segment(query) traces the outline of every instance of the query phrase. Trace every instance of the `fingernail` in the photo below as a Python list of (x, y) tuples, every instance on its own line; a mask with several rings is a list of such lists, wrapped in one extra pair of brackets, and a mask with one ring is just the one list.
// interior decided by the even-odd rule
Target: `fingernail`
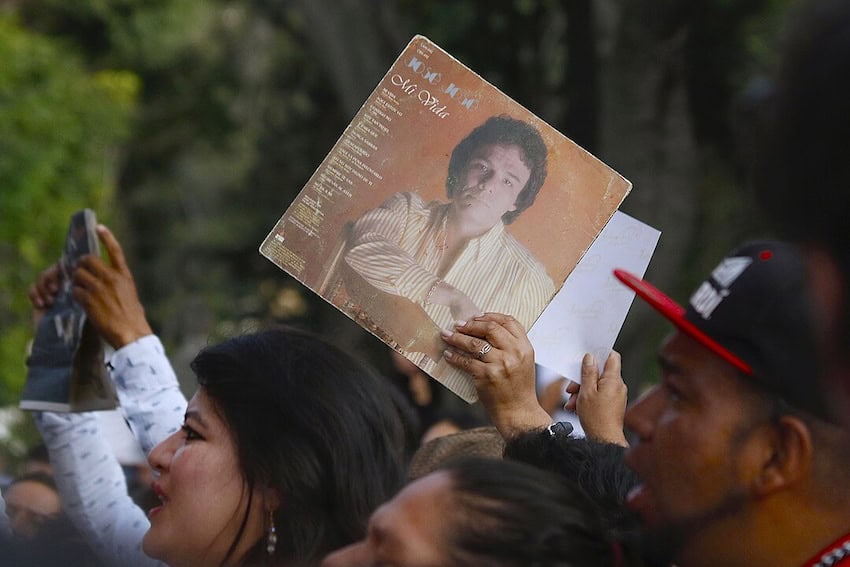
[(449, 338), (454, 334), (452, 331), (444, 329), (442, 329), (441, 332), (441, 336), (444, 338)]
[(583, 366), (593, 366), (596, 364), (595, 361), (595, 357), (590, 353), (586, 353), (583, 358), (582, 362)]
[(484, 317), (485, 313), (483, 312), (479, 312), (474, 315), (474, 318), (476, 318), (476, 319)]
[(445, 358), (450, 360), (454, 356), (452, 352), (448, 350), (444, 350), (443, 354)]
[(458, 327), (462, 327), (466, 326), (467, 322), (463, 320), (459, 320), (455, 322), (455, 326)]

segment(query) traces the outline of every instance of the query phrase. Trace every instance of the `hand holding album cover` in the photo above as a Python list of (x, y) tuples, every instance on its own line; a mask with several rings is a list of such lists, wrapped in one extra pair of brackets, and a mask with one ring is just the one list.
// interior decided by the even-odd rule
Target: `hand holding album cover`
[(477, 399), (469, 375), (445, 363), (440, 331), (484, 311), (513, 315), (528, 331), (632, 187), (628, 181), (423, 37), (413, 39), (348, 126), (342, 136), (259, 248), (261, 253), (466, 400)]

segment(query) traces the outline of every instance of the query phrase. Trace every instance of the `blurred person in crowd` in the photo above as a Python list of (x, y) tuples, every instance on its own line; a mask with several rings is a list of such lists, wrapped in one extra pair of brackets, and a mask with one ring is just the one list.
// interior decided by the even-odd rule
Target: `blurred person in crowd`
[(401, 567), (435, 566), (460, 567), (595, 566), (621, 565), (622, 555), (619, 547), (609, 541), (592, 506), (578, 489), (555, 475), (518, 462), (470, 458), (450, 462), (434, 472), (414, 481), (372, 514), (366, 536), (363, 540), (329, 555), (323, 563), (323, 567), (356, 567), (386, 565)]
[(30, 472), (17, 477), (3, 492), (3, 496), (12, 534), (20, 538), (31, 539), (35, 538), (44, 523), (59, 517), (62, 509), (60, 497), (52, 477), (42, 472)]
[(850, 565), (850, 453), (846, 450), (850, 432), (839, 425), (818, 380), (812, 307), (806, 283), (804, 261), (797, 247), (777, 241), (752, 241), (729, 253), (694, 292), (686, 309), (638, 277), (618, 271), (616, 275), (677, 327), (661, 346), (658, 357), (662, 380), (630, 407), (624, 420), (637, 439), (626, 455), (626, 462), (640, 476), (640, 484), (628, 495), (627, 504), (641, 515), (649, 549), (683, 567), (704, 566), (795, 567)]
[(468, 404), (453, 394), (444, 386), (432, 378), (403, 355), (388, 348), (394, 372), (388, 376), (394, 384), (415, 411), (420, 429), (417, 441), (435, 424), (448, 420), (456, 424), (457, 430), (481, 425), (487, 420), (480, 406)]
[[(98, 423), (90, 414), (39, 414), (36, 421), (50, 451), (70, 517), (107, 562), (125, 565), (154, 565), (158, 559), (171, 566), (268, 564), (277, 565), (314, 565), (328, 551), (363, 537), (369, 514), (395, 491), (402, 481), (404, 440), (399, 415), (386, 382), (362, 363), (316, 337), (293, 329), (276, 329), (235, 338), (203, 349), (191, 363), (200, 387), (188, 404), (179, 392), (175, 376), (158, 339), (151, 332), (120, 246), (105, 226), (97, 229), (112, 264), (91, 256), (83, 257), (74, 275), (74, 295), (101, 336), (116, 349), (108, 364), (124, 411), (158, 477), (153, 488), (162, 503), (150, 511), (148, 518), (130, 499), (118, 462), (99, 434)], [(29, 291), (36, 310), (49, 305), (58, 271), (49, 268)]]
[(423, 431), (435, 422), (434, 414), (443, 404), (444, 400), (448, 399), (446, 388), (432, 380), (429, 375), (420, 369), (403, 355), (392, 349), (388, 349), (392, 365), (392, 371), (389, 375), (390, 379), (415, 410), (419, 424), (419, 428)]
[(30, 472), (17, 477), (3, 492), (11, 532), (0, 536), (0, 560), (9, 560), (9, 564), (1, 561), (2, 565), (34, 566), (96, 567), (102, 565), (92, 550), (64, 514), (61, 501), (53, 478), (43, 472)]
[(419, 430), (414, 449), (436, 438), (466, 430), (485, 426), (489, 424), (486, 414), (480, 404), (468, 404), (453, 394), (444, 386), (432, 378), (403, 355), (391, 349), (390, 354), (396, 374), (390, 378), (415, 411), (419, 422)]
[(54, 475), (47, 448), (42, 442), (28, 449), (20, 469), (21, 474), (38, 473), (42, 473), (49, 476)]
[(767, 120), (757, 152), (755, 183), (762, 204), (783, 234), (803, 245), (816, 310), (820, 369), (833, 393), (826, 401), (834, 401), (838, 412), (850, 427), (850, 262), (850, 162), (846, 144), (850, 136), (850, 4), (844, 0), (805, 0), (789, 13), (787, 35), (774, 88), (765, 105)]
[(428, 428), (424, 431), (421, 442), (423, 444), (437, 438), (477, 428), (485, 427), (489, 425), (488, 419), (473, 407), (455, 407), (440, 412), (436, 414), (436, 421)]

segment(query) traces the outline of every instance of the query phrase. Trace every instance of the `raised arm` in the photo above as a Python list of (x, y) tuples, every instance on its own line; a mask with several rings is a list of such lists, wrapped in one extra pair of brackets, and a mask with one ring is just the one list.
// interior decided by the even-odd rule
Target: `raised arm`
[(161, 564), (146, 556), (141, 549), (142, 538), (149, 528), (149, 522), (143, 510), (138, 507), (129, 496), (123, 471), (104, 435), (96, 413), (74, 413), (60, 414), (45, 412), (35, 414), (35, 422), (48, 449), (57, 486), (61, 495), (65, 512), (86, 540), (107, 565), (152, 566)]
[[(444, 354), (450, 364), (470, 372), (481, 401), (494, 424), (506, 438), (528, 430), (546, 427), (553, 422), (550, 415), (541, 405), (536, 395), (534, 365), (534, 352), (523, 327), (512, 317), (493, 312), (455, 326), (454, 331), (443, 331), (443, 340), (452, 347)], [(622, 379), (619, 353), (613, 351), (607, 360), (601, 376), (592, 355), (585, 355), (582, 365), (582, 386), (572, 382), (566, 390), (573, 394), (566, 408), (577, 413), (587, 436), (595, 440), (628, 446), (623, 430), (623, 423), (628, 390)]]
[(180, 389), (174, 372), (157, 337), (153, 335), (139, 298), (133, 276), (126, 262), (122, 248), (110, 230), (101, 225), (96, 229), (110, 260), (109, 265), (96, 256), (83, 256), (74, 275), (73, 297), (84, 307), (87, 316), (102, 337), (115, 349), (108, 366), (116, 387), (123, 412), (141, 445), (146, 453), (181, 426), (187, 402)]
[[(103, 433), (96, 413), (73, 413), (59, 414), (46, 412), (35, 414), (35, 421), (50, 455), (56, 481), (67, 515), (94, 550), (107, 564), (139, 566), (159, 565), (141, 552), (141, 540), (149, 525), (144, 512), (134, 504), (128, 493), (124, 474)], [(59, 288), (60, 271), (53, 267), (42, 273), (28, 293), (34, 309), (33, 314), (36, 322), (53, 301), (53, 297)]]
[(452, 347), (444, 354), (449, 363), (470, 373), (481, 401), (493, 423), (505, 438), (530, 430), (546, 427), (552, 423), (552, 418), (542, 407), (537, 399), (535, 383), (534, 352), (523, 326), (511, 316), (494, 313), (488, 313), (456, 326), (454, 331), (443, 331), (443, 340)]

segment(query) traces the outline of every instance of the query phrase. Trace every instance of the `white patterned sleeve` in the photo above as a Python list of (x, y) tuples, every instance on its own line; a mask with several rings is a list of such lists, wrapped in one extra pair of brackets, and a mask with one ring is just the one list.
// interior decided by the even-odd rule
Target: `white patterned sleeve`
[(149, 527), (149, 522), (144, 513), (130, 498), (123, 472), (111, 448), (101, 430), (99, 419), (95, 413), (72, 413), (60, 414), (46, 412), (34, 415), (36, 424), (48, 449), (54, 470), (54, 477), (62, 498), (65, 512), (92, 548), (107, 564), (137, 567), (159, 566), (161, 563), (146, 556), (141, 548), (142, 539)]
[(373, 286), (384, 292), (404, 297), (418, 304), (425, 300), (430, 289), (440, 279), (433, 273), (419, 265), (411, 253), (401, 246), (401, 242), (411, 220), (418, 216), (427, 217), (428, 211), (418, 198), (408, 193), (397, 193), (388, 199), (379, 207), (366, 212), (353, 225), (345, 260), (350, 267)]
[(112, 356), (108, 366), (116, 386), (122, 410), (142, 448), (146, 454), (157, 444), (178, 430), (182, 425), (187, 405), (187, 401), (180, 390), (176, 376), (159, 339), (154, 335), (148, 335), (117, 350)]
[[(157, 566), (162, 564), (146, 556), (141, 549), (141, 542), (150, 525), (145, 513), (130, 499), (123, 471), (101, 430), (99, 419), (95, 413), (76, 413), (58, 414), (46, 412), (34, 416), (50, 455), (56, 481), (67, 514), (95, 551), (108, 565)], [(146, 454), (158, 443), (180, 428), (187, 403), (179, 388), (175, 374), (157, 337), (150, 335), (129, 344), (114, 353), (108, 365), (117, 389), (123, 412)]]

